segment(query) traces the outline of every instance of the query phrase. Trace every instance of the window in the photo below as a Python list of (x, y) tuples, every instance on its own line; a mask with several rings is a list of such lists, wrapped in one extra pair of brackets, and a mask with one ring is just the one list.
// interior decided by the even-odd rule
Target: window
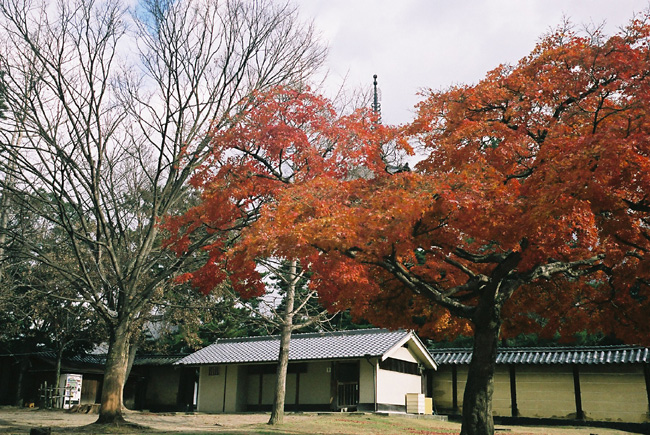
[(219, 367), (217, 366), (211, 366), (209, 367), (208, 368), (208, 376), (215, 376), (219, 375)]
[(380, 362), (380, 368), (384, 370), (392, 371), (402, 373), (415, 375), (419, 375), (418, 364), (416, 363), (400, 360), (391, 358), (387, 358), (386, 360)]

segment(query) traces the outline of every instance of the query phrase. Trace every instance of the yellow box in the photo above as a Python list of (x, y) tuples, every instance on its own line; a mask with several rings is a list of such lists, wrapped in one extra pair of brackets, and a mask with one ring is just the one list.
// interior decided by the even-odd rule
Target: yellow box
[(424, 412), (426, 415), (430, 415), (433, 414), (433, 399), (430, 397), (425, 397), (425, 401)]

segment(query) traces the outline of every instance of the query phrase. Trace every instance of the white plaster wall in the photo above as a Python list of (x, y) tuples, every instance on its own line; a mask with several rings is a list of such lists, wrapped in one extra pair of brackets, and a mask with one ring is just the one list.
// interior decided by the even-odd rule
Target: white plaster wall
[[(433, 377), (433, 400), (437, 409), (448, 413), (453, 407), (453, 382), (452, 367), (449, 365), (440, 365)], [(468, 365), (459, 365), (457, 368), (457, 404), (460, 409), (462, 406), (463, 394), (466, 382)]]
[(517, 404), (521, 416), (530, 417), (536, 417), (567, 418), (576, 412), (573, 376), (571, 366), (565, 365), (527, 365), (516, 367)]
[(209, 413), (223, 412), (223, 394), (225, 375), (225, 366), (219, 366), (219, 374), (214, 376), (208, 376), (209, 366), (202, 366), (200, 369), (199, 388), (198, 401), (198, 411)]
[(360, 360), (360, 368), (359, 403), (374, 403), (375, 399), (375, 391), (374, 378), (378, 363), (378, 359), (374, 358), (369, 361), (367, 360)]
[(641, 423), (650, 421), (650, 413), (648, 413), (648, 398), (646, 390), (643, 369), (641, 364), (609, 364), (607, 365), (590, 365), (580, 367), (580, 380), (583, 410), (586, 415), (587, 419), (616, 421), (633, 422)]
[(383, 404), (405, 405), (405, 395), (408, 393), (421, 393), (421, 377), (418, 375), (413, 375), (379, 369), (377, 373), (378, 387), (377, 398), (377, 402)]
[(246, 403), (250, 405), (257, 405), (259, 402), (259, 392), (260, 374), (250, 374), (247, 376), (246, 395)]
[[(634, 422), (650, 422), (643, 370), (641, 365), (632, 364), (608, 365), (589, 365), (580, 367), (580, 383), (582, 407), (587, 419), (596, 420)], [(573, 374), (571, 365), (516, 365), (517, 407), (522, 417), (556, 418), (574, 418), (576, 411)], [(509, 372), (507, 366), (497, 366), (495, 374), (495, 384), (493, 400), (494, 415), (511, 416), (511, 404)], [(447, 410), (452, 409), (452, 375), (450, 366), (442, 366), (434, 377), (434, 400), (438, 409)], [(462, 401), (467, 375), (467, 365), (460, 365), (458, 369), (458, 406), (462, 409)]]
[[(505, 365), (499, 365), (495, 367), (494, 380), (494, 388), (492, 402), (493, 415), (510, 416), (512, 415), (510, 391), (510, 374), (509, 367)], [(458, 399), (462, 401), (462, 396)]]
[(240, 366), (225, 366), (223, 376), (226, 380), (225, 389), (225, 407), (222, 407), (223, 412), (230, 413), (238, 411), (237, 402), (238, 404), (238, 393), (240, 389), (238, 383)]
[[(382, 404), (405, 405), (405, 395), (408, 393), (421, 393), (422, 387), (421, 376), (408, 374), (385, 370), (378, 369), (377, 376), (377, 402)], [(385, 356), (391, 358), (415, 363), (419, 363), (417, 357), (407, 348), (402, 346), (395, 349)]]
[(274, 396), (275, 385), (276, 375), (274, 374), (264, 374), (263, 377), (262, 402), (262, 404), (266, 405), (273, 404)]
[(332, 367), (330, 362), (319, 361), (317, 362), (309, 362), (307, 365), (307, 373), (300, 373), (300, 384), (299, 401), (301, 405), (308, 404), (326, 404), (330, 403), (331, 373), (327, 370)]
[(247, 376), (246, 397), (246, 403), (249, 405), (271, 405), (273, 402), (276, 374), (263, 374), (261, 379), (262, 385), (262, 401), (259, 400), (260, 382), (260, 374), (251, 374)]
[(246, 367), (241, 366), (238, 368), (237, 379), (237, 387), (236, 410), (237, 412), (241, 412), (246, 411), (247, 394), (248, 386), (248, 380), (247, 371)]
[(288, 373), (287, 375), (286, 382), (285, 405), (295, 404), (296, 394), (296, 380), (297, 374), (293, 373)]
[(219, 367), (219, 375), (209, 376), (209, 366), (204, 366), (200, 368), (198, 404), (198, 411), (209, 413), (236, 412), (242, 411), (245, 408), (243, 402), (246, 391), (246, 383), (242, 376), (240, 376), (241, 367), (234, 365), (223, 365)]
[(404, 347), (399, 347), (392, 352), (387, 355), (387, 357), (410, 362), (418, 363), (419, 361), (413, 354), (410, 350)]
[[(307, 372), (300, 373), (299, 398), (300, 405), (309, 404), (325, 404), (329, 403), (330, 397), (330, 385), (331, 373), (326, 370), (331, 367), (331, 362), (309, 362), (307, 365)], [(260, 374), (252, 374), (247, 376), (247, 384), (245, 388), (246, 400), (247, 404), (252, 405), (259, 405), (259, 394)], [(271, 405), (273, 402), (276, 374), (266, 374), (262, 376), (262, 405)], [(296, 391), (297, 373), (288, 373), (287, 378), (285, 402), (287, 405), (296, 404)]]

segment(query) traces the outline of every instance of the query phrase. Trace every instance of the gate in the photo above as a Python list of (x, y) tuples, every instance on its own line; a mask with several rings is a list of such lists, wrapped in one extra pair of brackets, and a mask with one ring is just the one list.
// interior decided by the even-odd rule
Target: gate
[(337, 382), (337, 404), (338, 408), (356, 407), (359, 402), (359, 382)]

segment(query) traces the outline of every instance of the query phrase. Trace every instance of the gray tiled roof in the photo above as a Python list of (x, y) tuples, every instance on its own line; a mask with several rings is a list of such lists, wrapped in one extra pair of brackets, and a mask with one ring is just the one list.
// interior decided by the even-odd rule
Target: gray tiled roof
[[(295, 334), (291, 336), (289, 359), (293, 361), (340, 359), (351, 358), (375, 357), (383, 355), (411, 333), (404, 330), (392, 331), (380, 329), (363, 330), (317, 333)], [(180, 360), (177, 364), (191, 365), (237, 363), (274, 362), (278, 359), (280, 339), (278, 335), (263, 337), (251, 337), (232, 339), (220, 339), (215, 343), (192, 354)]]
[(161, 366), (172, 365), (179, 360), (187, 354), (181, 355), (136, 355), (134, 362), (134, 366)]
[[(134, 366), (160, 366), (171, 365), (182, 358), (187, 355), (136, 355), (134, 362)], [(97, 364), (104, 365), (107, 358), (107, 354), (84, 354), (73, 356), (70, 360), (74, 362), (86, 364)]]
[[(186, 354), (181, 355), (136, 355), (134, 362), (134, 366), (158, 366), (171, 365), (185, 356)], [(70, 364), (74, 364), (86, 366), (94, 365), (97, 366), (104, 366), (107, 358), (106, 354), (87, 353), (89, 354), (79, 354), (63, 358), (63, 362)], [(38, 352), (19, 354), (0, 354), (0, 357), (4, 356), (27, 355), (36, 357), (45, 360), (55, 361), (57, 357), (55, 352), (51, 351), (42, 351)]]
[[(84, 353), (68, 357), (64, 357), (63, 362), (75, 364), (104, 366), (106, 359), (106, 355), (90, 354), (85, 354)], [(33, 356), (45, 360), (51, 360), (55, 361), (58, 355), (53, 351), (46, 350), (37, 352), (20, 354), (10, 354), (13, 355), (22, 355)], [(6, 355), (0, 355), (1, 357)]]
[[(496, 364), (603, 364), (626, 363), (650, 363), (650, 350), (647, 348), (631, 346), (595, 346), (593, 347), (561, 347), (539, 348), (524, 348), (498, 349), (497, 354)], [(472, 349), (429, 349), (435, 361), (440, 365), (453, 364), (469, 364), (472, 357)]]

